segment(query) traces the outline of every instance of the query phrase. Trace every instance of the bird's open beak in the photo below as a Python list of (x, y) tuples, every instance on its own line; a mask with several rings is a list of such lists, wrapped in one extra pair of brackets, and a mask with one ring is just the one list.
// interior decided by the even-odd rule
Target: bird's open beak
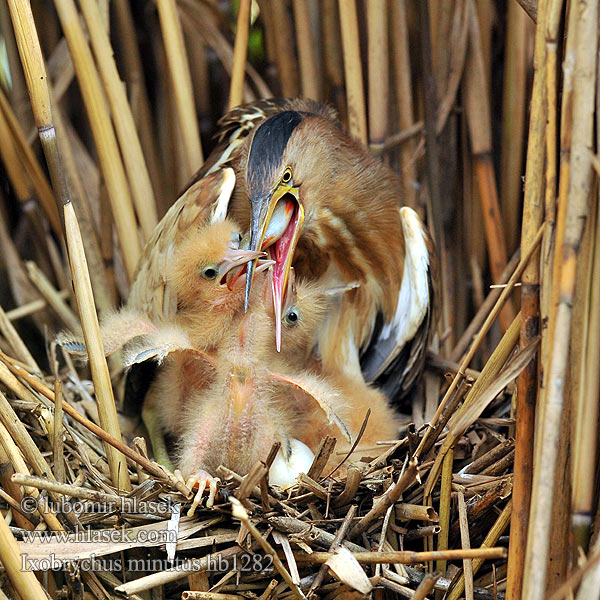
[(256, 251), (244, 249), (229, 248), (226, 252), (224, 257), (219, 266), (219, 281), (223, 282), (224, 280), (231, 271), (236, 268), (266, 256), (265, 251)]
[[(272, 273), (273, 279), (273, 298), (276, 328), (276, 343), (278, 352), (281, 347), (281, 326), (282, 310), (291, 265), (294, 253), (304, 222), (304, 210), (299, 200), (299, 191), (298, 187), (281, 184), (270, 194), (251, 200), (251, 220), (249, 249), (256, 251), (268, 248), (269, 255), (275, 262)], [(245, 296), (245, 308), (247, 309), (254, 267), (254, 262), (248, 263)]]

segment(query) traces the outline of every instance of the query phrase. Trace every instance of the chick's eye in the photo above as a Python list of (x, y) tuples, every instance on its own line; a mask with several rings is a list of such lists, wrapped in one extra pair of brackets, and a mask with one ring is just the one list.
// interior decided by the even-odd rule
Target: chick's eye
[(200, 273), (203, 278), (208, 280), (212, 280), (216, 278), (218, 273), (217, 268), (213, 265), (209, 265), (200, 269)]
[(297, 325), (300, 319), (300, 314), (298, 310), (294, 307), (287, 311), (284, 317), (285, 323), (289, 326), (293, 326)]
[(292, 171), (289, 167), (287, 168), (286, 168), (282, 176), (281, 181), (284, 183), (288, 183), (291, 181), (292, 177)]

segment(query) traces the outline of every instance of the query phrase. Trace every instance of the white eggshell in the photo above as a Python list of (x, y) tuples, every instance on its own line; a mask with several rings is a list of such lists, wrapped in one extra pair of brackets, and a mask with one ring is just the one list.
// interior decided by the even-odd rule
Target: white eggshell
[(269, 473), (269, 480), (270, 484), (279, 486), (285, 489), (294, 485), (299, 474), (302, 473), (307, 473), (314, 459), (314, 455), (308, 446), (296, 439), (290, 439), (291, 453), (287, 460), (281, 448), (271, 466)]

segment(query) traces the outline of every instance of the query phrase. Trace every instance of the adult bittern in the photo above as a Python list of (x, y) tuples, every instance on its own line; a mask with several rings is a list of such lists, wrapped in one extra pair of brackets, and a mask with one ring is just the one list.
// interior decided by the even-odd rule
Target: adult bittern
[[(429, 235), (415, 212), (400, 205), (401, 183), (397, 176), (361, 144), (343, 131), (332, 110), (314, 101), (296, 99), (259, 102), (233, 110), (221, 120), (220, 144), (197, 175), (197, 181), (227, 165), (233, 168), (236, 178), (228, 213), (244, 228), (249, 227), (249, 249), (267, 250), (274, 261), (274, 310), (280, 314), (285, 295), (289, 270), (293, 263), (300, 278), (323, 280), (331, 287), (356, 283), (356, 289), (340, 298), (330, 310), (320, 331), (317, 348), (326, 372), (343, 373), (356, 380), (379, 381), (389, 397), (406, 393), (413, 385), (423, 366), (426, 346), (433, 327), (433, 250)], [(246, 299), (252, 280), (252, 266), (248, 268)], [(275, 319), (278, 348), (280, 344), (280, 319)]]

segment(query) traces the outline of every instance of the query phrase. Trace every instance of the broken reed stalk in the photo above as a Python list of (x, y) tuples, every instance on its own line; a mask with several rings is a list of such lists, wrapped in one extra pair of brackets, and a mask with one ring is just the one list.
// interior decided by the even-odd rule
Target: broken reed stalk
[(389, 64), (387, 4), (385, 0), (372, 0), (366, 4), (367, 22), (368, 76), (368, 103), (369, 107), (368, 122), (369, 145), (372, 151), (377, 153), (382, 151), (388, 131), (389, 81)]
[(231, 76), (229, 102), (228, 106), (229, 110), (243, 103), (243, 95), (249, 33), (251, 8), (252, 0), (240, 0), (238, 8), (238, 13), (235, 38), (233, 56), (233, 64)]
[(56, 0), (55, 5), (70, 51), (95, 143), (114, 218), (114, 222), (121, 247), (128, 278), (131, 280), (141, 254), (141, 246), (137, 231), (137, 226), (128, 183), (101, 82), (89, 47), (84, 34), (74, 0)]
[(294, 34), (286, 2), (270, 2), (269, 6), (272, 28), (272, 38), (275, 42), (276, 54), (276, 63), (283, 97), (295, 97), (299, 95), (298, 82), (298, 69), (293, 46)]
[(360, 52), (360, 41), (356, 0), (338, 0), (340, 25), (343, 50), (343, 57), (348, 115), (348, 125), (350, 133), (364, 143), (368, 144), (365, 100)]
[(173, 87), (176, 113), (183, 146), (186, 179), (190, 177), (203, 165), (203, 156), (196, 113), (189, 65), (180, 21), (175, 0), (156, 0), (170, 77)]
[(537, 472), (533, 485), (523, 590), (523, 596), (535, 600), (545, 597), (548, 568), (548, 556), (552, 514), (548, 507), (548, 499), (554, 497), (555, 480), (562, 412), (565, 404), (565, 387), (568, 363), (568, 353), (564, 351), (564, 344), (571, 336), (572, 316), (580, 245), (589, 212), (592, 174), (591, 156), (589, 149), (593, 143), (593, 117), (595, 94), (594, 78), (596, 74), (597, 27), (598, 5), (579, 0), (576, 37), (573, 109), (573, 127), (571, 167), (566, 210), (566, 223), (563, 243), (556, 249), (555, 260), (560, 263), (560, 294), (552, 340), (552, 347), (548, 378), (547, 398), (543, 415), (542, 434)]
[[(536, 361), (532, 361), (519, 376), (516, 406), (516, 418), (513, 508), (509, 554), (507, 596), (510, 600), (518, 600), (521, 596), (533, 473), (533, 459), (536, 403), (538, 394), (538, 371)], [(534, 72), (527, 153), (521, 244), (521, 253), (529, 246), (544, 217), (544, 154), (547, 111), (546, 94), (546, 70), (545, 57), (546, 53), (545, 38), (546, 27), (545, 18), (541, 18), (537, 24), (535, 38)], [(524, 270), (522, 275), (521, 308), (522, 319), (520, 337), (520, 346), (524, 347), (539, 334), (539, 294), (540, 280), (539, 251), (536, 251), (531, 261)], [(540, 2), (540, 15), (546, 15), (547, 0)]]
[(158, 221), (154, 194), (148, 169), (124, 86), (118, 72), (109, 38), (103, 22), (99, 7), (94, 0), (81, 0), (79, 4), (84, 17), (92, 46), (109, 104), (114, 125), (126, 170), (137, 215), (145, 241), (149, 239)]
[[(33, 18), (29, 4), (11, 0), (9, 6), (21, 57), (26, 75), (35, 120), (50, 172), (57, 200), (62, 203), (65, 233), (67, 243), (69, 262), (85, 340), (88, 349), (101, 422), (106, 431), (115, 437), (120, 438), (120, 430), (110, 378), (102, 345), (88, 270), (76, 217), (69, 196), (54, 129), (46, 71)], [(106, 451), (114, 486), (130, 490), (130, 485), (125, 458), (107, 444)], [(58, 0), (57, 7), (64, 8), (69, 3)], [(62, 17), (68, 20), (70, 13), (68, 5)]]
[(513, 0), (507, 3), (507, 15), (502, 110), (501, 171), (501, 204), (503, 219), (505, 225), (506, 241), (509, 254), (513, 253), (519, 244), (518, 236), (520, 207), (522, 188), (522, 166), (527, 84), (527, 47), (529, 18), (517, 1)]
[(47, 600), (47, 594), (33, 571), (23, 570), (22, 559), (22, 554), (16, 541), (9, 527), (4, 518), (0, 518), (0, 559), (11, 582), (22, 600)]
[(317, 58), (316, 54), (318, 47), (313, 38), (313, 34), (311, 28), (308, 0), (293, 0), (293, 4), (295, 27), (299, 61), (300, 74), (301, 80), (302, 96), (316, 100), (320, 100), (320, 79), (317, 64)]
[(58, 482), (65, 482), (65, 469), (63, 452), (64, 448), (63, 435), (63, 405), (62, 382), (57, 378), (54, 383), (55, 399), (55, 405), (53, 427), (52, 445), (53, 455), (53, 466), (54, 474)]
[[(493, 279), (498, 281), (508, 260), (505, 237), (496, 184), (492, 156), (491, 108), (489, 103), (488, 84), (482, 48), (482, 43), (477, 12), (471, 0), (466, 1), (470, 3), (469, 42), (469, 50), (465, 66), (465, 107), (473, 157), (474, 170), (477, 180), (490, 266)], [(515, 315), (510, 300), (500, 314), (500, 320), (503, 330), (507, 329)]]

